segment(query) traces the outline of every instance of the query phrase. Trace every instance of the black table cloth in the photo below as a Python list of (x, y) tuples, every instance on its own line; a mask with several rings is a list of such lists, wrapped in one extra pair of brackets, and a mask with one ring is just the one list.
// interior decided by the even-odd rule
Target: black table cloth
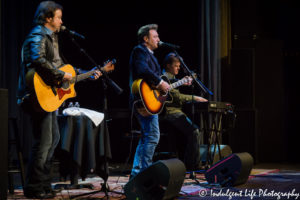
[(109, 176), (107, 159), (111, 158), (110, 140), (106, 125), (103, 120), (99, 126), (95, 126), (89, 118), (85, 116), (59, 116), (58, 119), (60, 130), (61, 137), (59, 147), (58, 153), (58, 157), (60, 161), (60, 173), (62, 177), (71, 176), (71, 184), (78, 184), (78, 174), (84, 179), (88, 174), (95, 173), (101, 177), (106, 180)]

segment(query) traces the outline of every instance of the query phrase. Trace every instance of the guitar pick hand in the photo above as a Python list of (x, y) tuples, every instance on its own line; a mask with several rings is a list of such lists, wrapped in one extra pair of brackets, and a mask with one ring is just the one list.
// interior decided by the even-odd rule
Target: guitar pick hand
[(67, 72), (65, 72), (63, 79), (63, 81), (70, 81), (72, 78), (72, 74), (71, 74)]
[(163, 81), (157, 86), (157, 88), (165, 93), (167, 93), (169, 91), (170, 87), (170, 86), (167, 82)]

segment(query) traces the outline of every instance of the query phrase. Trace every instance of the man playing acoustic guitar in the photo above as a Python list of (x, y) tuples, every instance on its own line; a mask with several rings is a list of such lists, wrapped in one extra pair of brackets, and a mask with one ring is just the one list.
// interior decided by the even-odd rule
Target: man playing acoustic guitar
[[(34, 17), (34, 22), (35, 26), (26, 38), (22, 48), (22, 63), (19, 77), (18, 100), (18, 104), (28, 112), (31, 118), (34, 142), (29, 163), (28, 171), (24, 188), (24, 195), (28, 198), (36, 198), (40, 199), (47, 198), (52, 198), (56, 195), (51, 186), (51, 179), (50, 174), (51, 164), (51, 160), (54, 150), (58, 143), (60, 137), (57, 120), (55, 112), (35, 111), (33, 103), (29, 100), (36, 96), (33, 86), (26, 81), (26, 75), (30, 70), (34, 70), (43, 80), (46, 83), (53, 89), (54, 96), (57, 92), (54, 86), (58, 83), (63, 83), (73, 80), (72, 74), (65, 72), (59, 69), (64, 64), (59, 54), (57, 34), (60, 30), (62, 23), (62, 6), (52, 1), (45, 1), (40, 3)], [(96, 79), (102, 75), (101, 71), (95, 70), (90, 74)]]
[[(173, 89), (169, 92), (172, 97), (172, 102), (167, 102), (165, 105), (165, 110), (160, 117), (162, 123), (166, 121), (169, 126), (173, 127), (177, 131), (171, 134), (176, 134), (178, 143), (179, 150), (178, 154), (180, 159), (183, 161), (188, 171), (197, 169), (200, 162), (200, 151), (199, 153), (200, 145), (200, 141), (201, 137), (198, 128), (186, 115), (182, 110), (182, 105), (187, 102), (194, 100), (196, 102), (207, 102), (207, 99), (197, 96), (193, 95), (183, 94), (177, 89)], [(181, 63), (177, 56), (173, 53), (169, 53), (164, 59), (163, 66), (165, 70), (164, 74), (169, 80), (173, 81), (177, 80), (175, 76), (179, 73)], [(186, 86), (191, 84), (190, 81)], [(175, 135), (172, 135), (173, 138)]]
[[(155, 24), (150, 24), (141, 27), (138, 31), (138, 39), (139, 45), (135, 46), (131, 53), (130, 62), (130, 87), (135, 79), (142, 79), (146, 81), (150, 85), (160, 90), (160, 91), (167, 92), (170, 88), (169, 84), (161, 79), (161, 70), (157, 60), (153, 54), (153, 51), (158, 48), (158, 44), (160, 40), (157, 31), (158, 26)], [(131, 173), (131, 177), (135, 176), (140, 172), (146, 169), (150, 165), (152, 164), (152, 158), (156, 147), (159, 141), (160, 135), (158, 119), (158, 114), (151, 115), (145, 116), (135, 110), (135, 114), (141, 126), (142, 131), (142, 135), (139, 141), (139, 143), (136, 149), (133, 166)], [(137, 99), (132, 92), (130, 100), (131, 106)]]

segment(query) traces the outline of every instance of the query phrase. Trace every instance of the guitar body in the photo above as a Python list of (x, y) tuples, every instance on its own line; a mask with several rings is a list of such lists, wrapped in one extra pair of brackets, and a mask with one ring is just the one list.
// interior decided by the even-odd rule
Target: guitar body
[(152, 88), (142, 79), (138, 79), (133, 82), (131, 90), (134, 95), (140, 98), (143, 104), (143, 108), (138, 107), (137, 110), (141, 115), (146, 116), (157, 114), (159, 114), (162, 110), (166, 100), (168, 99), (168, 94), (163, 94), (158, 90)]
[[(50, 86), (46, 84), (38, 73), (33, 70), (26, 75), (26, 80), (28, 84), (28, 85), (32, 85), (34, 89), (38, 103), (43, 110), (47, 112), (52, 112), (58, 109), (64, 101), (70, 98), (72, 98), (76, 96), (76, 92), (74, 87), (75, 83), (63, 82), (60, 87)], [(59, 69), (63, 71), (69, 73), (74, 77), (76, 76), (76, 73), (74, 69), (71, 65), (67, 64)], [(28, 83), (30, 81), (33, 83)]]
[(36, 95), (31, 95), (31, 98), (30, 98), (34, 105), (40, 104), (40, 108), (36, 110), (43, 110), (47, 112), (52, 112), (58, 109), (65, 100), (72, 98), (76, 96), (76, 92), (74, 87), (75, 83), (93, 76), (95, 72), (99, 70), (103, 74), (107, 75), (106, 73), (114, 70), (114, 66), (117, 60), (114, 59), (106, 62), (105, 66), (100, 68), (99, 66), (95, 69), (82, 74), (77, 75), (73, 67), (69, 64), (65, 65), (59, 69), (63, 71), (72, 75), (71, 81), (65, 81), (57, 83), (55, 86), (52, 84), (44, 81), (38, 73), (34, 70), (30, 70), (26, 75), (26, 82), (28, 86), (33, 89)]

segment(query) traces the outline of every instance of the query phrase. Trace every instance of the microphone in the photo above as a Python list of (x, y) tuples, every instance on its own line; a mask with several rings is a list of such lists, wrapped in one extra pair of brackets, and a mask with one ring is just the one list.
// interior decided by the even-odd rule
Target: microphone
[(167, 43), (160, 41), (158, 45), (164, 47), (168, 47), (174, 49), (180, 49), (180, 46), (168, 43)]
[(84, 39), (86, 38), (82, 35), (74, 31), (67, 29), (66, 26), (61, 26), (60, 30), (64, 32), (67, 32), (71, 35), (78, 37), (82, 39)]

